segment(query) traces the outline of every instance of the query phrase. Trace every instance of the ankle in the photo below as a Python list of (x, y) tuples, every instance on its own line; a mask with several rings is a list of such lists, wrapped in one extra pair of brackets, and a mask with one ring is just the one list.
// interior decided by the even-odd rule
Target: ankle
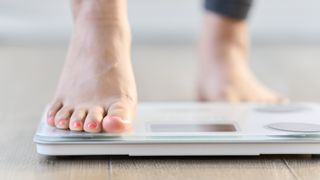
[(249, 45), (247, 29), (247, 23), (244, 21), (235, 20), (217, 15), (212, 13), (207, 13), (204, 20), (204, 26), (202, 35), (200, 43), (200, 55), (202, 60), (207, 61), (206, 64), (210, 63), (219, 64), (223, 64), (227, 66), (231, 66), (235, 63), (246, 63), (247, 58), (249, 49)]
[[(83, 39), (84, 33), (92, 38), (88, 38), (87, 41), (91, 41), (91, 40), (100, 42), (104, 41), (106, 43), (115, 43), (121, 45), (125, 45), (129, 47), (130, 47), (131, 43), (131, 33), (128, 21), (107, 18), (105, 17), (96, 18), (92, 13), (88, 13), (86, 17), (86, 15), (78, 16), (77, 20), (75, 24), (75, 30), (74, 35), (77, 37), (74, 39)], [(100, 45), (102, 44), (98, 44), (96, 45)], [(83, 13), (82, 11), (80, 14)]]
[(92, 23), (98, 22), (99, 24), (103, 24), (106, 26), (116, 26), (127, 27), (129, 26), (127, 14), (127, 5), (125, 0), (106, 0), (102, 1), (94, 0), (87, 1), (89, 0), (76, 0), (78, 1), (73, 1), (72, 5), (75, 12), (74, 11), (75, 18), (75, 22), (78, 23), (77, 21)]

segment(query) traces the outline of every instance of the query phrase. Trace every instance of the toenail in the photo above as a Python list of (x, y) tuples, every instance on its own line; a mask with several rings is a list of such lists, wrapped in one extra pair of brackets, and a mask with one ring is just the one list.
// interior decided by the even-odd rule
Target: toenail
[(60, 120), (58, 123), (58, 124), (60, 127), (64, 127), (65, 126), (67, 121), (64, 119), (65, 120)]
[(87, 124), (87, 127), (91, 129), (93, 129), (97, 128), (97, 123), (95, 122), (91, 122)]
[(47, 120), (50, 125), (53, 125), (54, 123), (54, 117), (48, 117), (48, 119)]
[(82, 127), (81, 126), (81, 122), (77, 121), (73, 122), (73, 127), (78, 128)]

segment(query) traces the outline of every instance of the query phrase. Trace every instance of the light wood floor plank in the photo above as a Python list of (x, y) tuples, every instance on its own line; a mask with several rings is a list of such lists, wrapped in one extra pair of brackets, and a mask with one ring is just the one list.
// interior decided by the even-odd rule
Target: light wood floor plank
[(283, 162), (280, 157), (276, 157), (270, 156), (266, 157), (262, 156), (263, 157), (202, 157), (180, 158), (168, 157), (162, 158), (160, 157), (156, 158), (152, 157), (148, 158), (141, 158), (137, 157), (133, 158), (121, 157), (115, 157), (111, 158), (112, 169), (111, 174), (112, 179), (137, 179), (157, 179), (161, 180), (166, 179), (204, 179), (213, 180), (211, 179), (227, 180), (231, 179), (244, 180), (252, 179), (267, 180), (274, 179), (285, 180), (294, 179), (294, 177)]

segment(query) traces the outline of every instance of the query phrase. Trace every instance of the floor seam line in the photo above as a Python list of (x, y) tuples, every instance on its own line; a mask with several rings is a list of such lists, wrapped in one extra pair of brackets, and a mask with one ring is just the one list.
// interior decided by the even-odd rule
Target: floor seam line
[(112, 167), (111, 158), (109, 155), (108, 160), (109, 158), (108, 165), (109, 169), (108, 167), (109, 180), (112, 180)]
[(300, 179), (298, 175), (296, 173), (291, 167), (288, 163), (284, 158), (281, 158), (284, 163), (290, 172), (294, 177), (295, 179), (299, 180)]

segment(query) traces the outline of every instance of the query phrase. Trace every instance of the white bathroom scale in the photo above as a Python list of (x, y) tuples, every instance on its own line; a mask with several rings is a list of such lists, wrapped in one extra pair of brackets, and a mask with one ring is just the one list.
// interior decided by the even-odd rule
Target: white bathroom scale
[(81, 132), (74, 132), (66, 130), (59, 130), (51, 127), (46, 124), (45, 115), (42, 120), (34, 137), (38, 153), (50, 156), (91, 155), (118, 155), (141, 156), (196, 156), (219, 155), (250, 155), (273, 154), (320, 154), (320, 104), (305, 103), (274, 105), (240, 104), (206, 103), (178, 102), (180, 103), (142, 103), (138, 105), (137, 115), (133, 122), (133, 127), (131, 132), (120, 134), (100, 133), (96, 134)]

